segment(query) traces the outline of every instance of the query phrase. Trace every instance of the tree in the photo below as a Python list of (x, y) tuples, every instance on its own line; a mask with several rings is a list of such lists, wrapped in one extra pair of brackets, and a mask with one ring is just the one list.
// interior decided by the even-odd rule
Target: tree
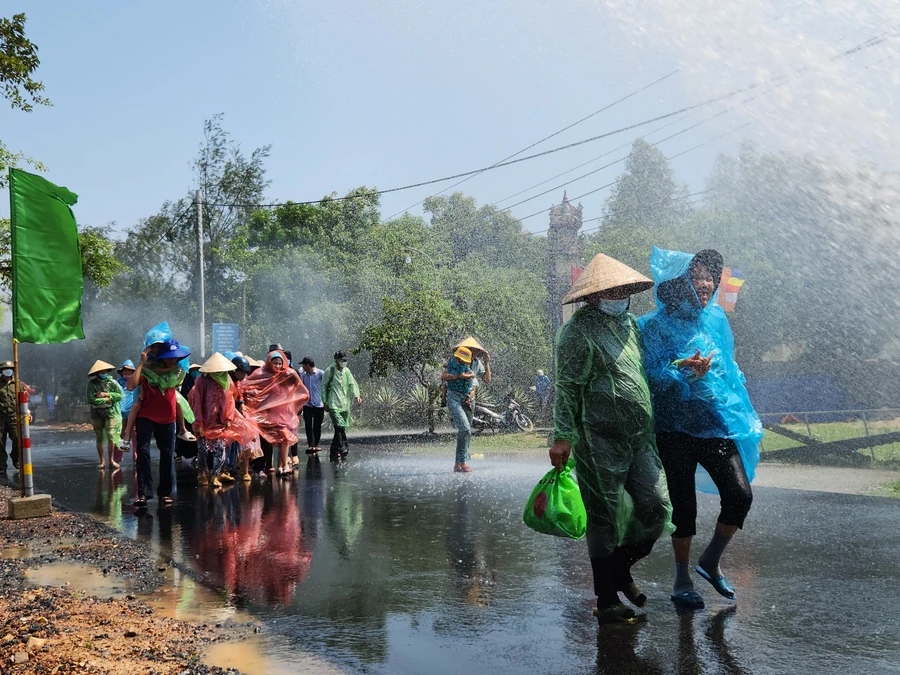
[(382, 297), (382, 316), (378, 322), (369, 325), (362, 331), (362, 338), (354, 353), (367, 351), (370, 357), (369, 376), (386, 377), (392, 369), (410, 374), (428, 392), (427, 416), (429, 431), (434, 432), (436, 403), (440, 390), (437, 376), (445, 358), (449, 355), (453, 345), (453, 337), (459, 335), (464, 325), (462, 317), (442, 295), (435, 291), (419, 291), (410, 293), (402, 299)]
[[(85, 279), (97, 288), (103, 288), (109, 285), (116, 276), (127, 268), (115, 258), (114, 251), (115, 243), (108, 237), (110, 230), (106, 227), (80, 227), (79, 242), (81, 250), (82, 268)], [(10, 264), (11, 250), (10, 220), (0, 218), (0, 291), (9, 292), (12, 282), (12, 272)]]
[[(33, 111), (35, 105), (51, 105), (50, 101), (42, 95), (44, 84), (31, 78), (40, 63), (37, 53), (38, 47), (25, 36), (26, 15), (17, 13), (10, 18), (0, 18), (0, 96), (9, 101), (12, 108), (27, 112)], [(11, 152), (0, 139), (0, 187), (5, 187), (8, 181), (7, 168), (16, 166), (19, 162), (24, 161), (38, 170), (45, 170), (44, 165), (20, 152)]]
[(606, 201), (602, 225), (597, 233), (589, 238), (593, 253), (603, 252), (644, 273), (649, 273), (649, 253), (652, 245), (664, 246), (677, 237), (678, 228), (691, 211), (687, 202), (687, 187), (675, 183), (673, 170), (662, 152), (639, 138), (634, 143), (623, 172), (617, 179), (611, 195)]

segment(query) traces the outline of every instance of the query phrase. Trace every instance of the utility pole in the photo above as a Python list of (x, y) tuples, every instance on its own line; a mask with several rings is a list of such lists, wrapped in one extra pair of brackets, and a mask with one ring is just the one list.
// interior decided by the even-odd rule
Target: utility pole
[(195, 201), (197, 218), (198, 256), (199, 286), (199, 325), (200, 347), (200, 356), (205, 359), (206, 354), (205, 345), (205, 300), (204, 257), (203, 234), (202, 219), (203, 215), (202, 210), (202, 194), (199, 188), (196, 192), (196, 197)]

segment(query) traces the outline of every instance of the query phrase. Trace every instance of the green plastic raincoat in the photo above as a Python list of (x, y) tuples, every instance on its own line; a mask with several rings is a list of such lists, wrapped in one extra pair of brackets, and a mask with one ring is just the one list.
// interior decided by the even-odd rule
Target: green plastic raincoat
[(655, 442), (650, 394), (642, 361), (637, 323), (630, 313), (612, 316), (592, 307), (584, 307), (576, 312), (570, 321), (559, 329), (556, 350), (556, 397), (554, 407), (554, 440), (567, 440), (572, 444), (578, 481), (587, 514), (587, 540), (590, 557), (597, 558), (609, 556), (616, 547), (672, 534), (671, 511), (664, 475)]
[(338, 370), (332, 363), (324, 372), (323, 379), (323, 402), (329, 412), (341, 427), (349, 427), (351, 419), (351, 405), (353, 400), (360, 396), (359, 386), (349, 369)]

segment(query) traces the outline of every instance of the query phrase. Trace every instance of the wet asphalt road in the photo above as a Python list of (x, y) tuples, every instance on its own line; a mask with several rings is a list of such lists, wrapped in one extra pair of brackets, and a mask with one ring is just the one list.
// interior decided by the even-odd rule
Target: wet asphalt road
[[(355, 448), (348, 467), (304, 463), (292, 479), (268, 479), (214, 493), (196, 488), (186, 462), (180, 472), (177, 505), (136, 514), (129, 505), (133, 494), (130, 458), (120, 473), (100, 475), (89, 436), (35, 438), (35, 483), (65, 506), (97, 515), (130, 536), (146, 539), (161, 560), (172, 558), (195, 571), (209, 586), (224, 589), (215, 601), (252, 613), (265, 623), (264, 645), (276, 660), (289, 664), (302, 653), (313, 653), (347, 673), (610, 673), (900, 673), (900, 500), (759, 488), (746, 527), (727, 551), (723, 564), (739, 596), (734, 604), (716, 596), (700, 579), (695, 580), (709, 607), (700, 613), (678, 615), (668, 600), (672, 563), (668, 542), (660, 542), (650, 557), (638, 565), (635, 576), (650, 598), (644, 622), (634, 627), (598, 627), (591, 615), (591, 574), (584, 543), (537, 535), (521, 524), (521, 512), (532, 487), (548, 467), (535, 459), (501, 457), (475, 462), (472, 475), (451, 474), (452, 459), (429, 452), (405, 454), (380, 448)], [(700, 495), (699, 538), (704, 544), (716, 516), (716, 497)]]

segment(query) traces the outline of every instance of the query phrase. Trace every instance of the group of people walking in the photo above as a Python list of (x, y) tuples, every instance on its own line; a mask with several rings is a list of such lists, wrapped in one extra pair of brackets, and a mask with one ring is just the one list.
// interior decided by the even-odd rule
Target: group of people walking
[(257, 362), (239, 353), (226, 355), (216, 352), (202, 364), (189, 364), (190, 350), (173, 339), (166, 323), (148, 332), (138, 365), (127, 359), (118, 370), (119, 379), (112, 378), (113, 365), (99, 359), (88, 372), (87, 401), (90, 406), (101, 469), (107, 467), (103, 451), (108, 451), (108, 466), (118, 468), (122, 450), (131, 447), (138, 479), (135, 507), (144, 507), (154, 494), (150, 457), (151, 440), (155, 439), (159, 454), (159, 480), (156, 493), (163, 505), (174, 503), (176, 442), (195, 443), (198, 483), (216, 488), (236, 480), (251, 481), (255, 472), (262, 478), (272, 475), (290, 477), (299, 461), (297, 451), (300, 415), (304, 420), (307, 444), (306, 454), (317, 459), (325, 411), (329, 413), (335, 430), (330, 453), (331, 461), (345, 461), (349, 452), (347, 437), (352, 403), (362, 404), (357, 383), (349, 369), (346, 352), (335, 352), (334, 362), (322, 372), (308, 356), (294, 369), (291, 352), (276, 343), (270, 346), (264, 362)]
[[(710, 249), (694, 255), (654, 248), (650, 260), (654, 281), (606, 255), (597, 254), (563, 301), (585, 303), (559, 331), (556, 349), (557, 374), (551, 463), (561, 470), (573, 454), (579, 485), (588, 516), (587, 541), (597, 599), (596, 616), (600, 622), (636, 622), (636, 612), (620, 600), (619, 593), (634, 607), (643, 607), (647, 599), (630, 574), (632, 566), (650, 552), (657, 538), (672, 534), (676, 573), (671, 598), (678, 607), (701, 609), (705, 602), (693, 583), (689, 568), (691, 541), (696, 532), (697, 490), (720, 493), (721, 505), (712, 540), (700, 556), (694, 571), (721, 595), (732, 600), (736, 593), (719, 566), (722, 553), (747, 516), (752, 502), (751, 482), (758, 459), (762, 428), (744, 387), (744, 378), (734, 359), (734, 341), (727, 319), (715, 299), (723, 267), (722, 255)], [(628, 312), (631, 295), (656, 287), (657, 310), (638, 319)]]

